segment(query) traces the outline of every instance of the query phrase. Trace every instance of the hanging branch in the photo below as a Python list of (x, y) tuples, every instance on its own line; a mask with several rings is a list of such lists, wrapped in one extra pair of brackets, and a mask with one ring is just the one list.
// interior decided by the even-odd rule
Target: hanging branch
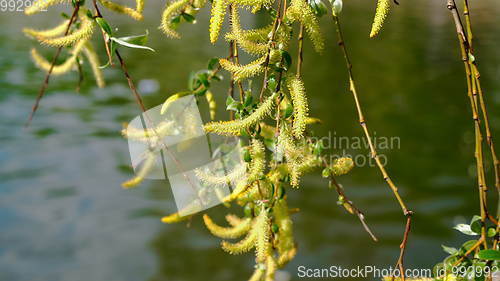
[[(46, 75), (43, 83), (36, 98), (35, 102), (33, 106), (27, 122), (24, 126), (29, 127), (38, 108), (41, 100), (42, 99), (49, 84), (50, 78), (56, 63), (62, 51), (63, 46), (59, 46), (52, 60), (51, 65)], [(75, 22), (80, 8), (81, 2), (77, 1), (72, 14), (65, 31), (63, 36), (67, 36), (73, 23)]]
[(348, 198), (343, 189), (333, 176), (331, 176), (330, 179), (329, 183), (330, 187), (334, 186), (337, 192), (344, 200), (346, 204), (348, 204), (349, 208), (357, 215), (363, 227), (368, 234), (369, 234), (373, 241), (378, 242), (377, 238), (373, 233), (366, 222), (365, 217), (363, 212), (358, 209), (352, 201)]
[[(452, 15), (460, 45), (461, 56), (465, 69), (469, 100), (471, 105), (475, 131), (475, 155), (477, 171), (481, 220), (481, 239), (484, 249), (488, 248), (486, 240), (486, 220), (488, 219), (498, 225), (497, 221), (489, 215), (487, 207), (487, 187), (483, 161), (483, 153), (482, 149), (483, 141), (483, 137), (481, 129), (481, 117), (478, 110), (481, 110), (487, 136), (487, 143), (490, 149), (494, 167), (497, 192), (500, 191), (499, 182), (499, 168), (498, 160), (496, 155), (489, 123), (483, 92), (480, 83), (480, 76), (473, 53), (472, 44), (472, 31), (469, 11), (468, 2), (464, 0), (464, 14), (466, 18), (467, 34), (466, 33), (464, 27), (454, 0), (447, 0), (447, 7)], [(499, 240), (496, 237), (494, 244)]]
[(390, 177), (380, 159), (376, 149), (372, 141), (371, 135), (367, 127), (366, 121), (363, 114), (356, 88), (352, 69), (352, 65), (346, 48), (339, 18), (334, 15), (333, 17), (336, 27), (339, 40), (338, 44), (343, 52), (344, 57), (349, 77), (349, 87), (354, 99), (358, 114), (359, 122), (364, 132), (366, 138), (368, 142), (372, 158), (374, 158), (379, 169), (384, 179), (393, 192), (401, 208), (403, 213), (406, 217), (406, 226), (402, 242), (400, 245), (400, 254), (396, 265), (399, 269), (403, 280), (405, 280), (404, 271), (404, 255), (409, 234), (411, 230), (411, 220), (413, 212), (407, 208), (403, 200), (398, 191), (398, 189)]

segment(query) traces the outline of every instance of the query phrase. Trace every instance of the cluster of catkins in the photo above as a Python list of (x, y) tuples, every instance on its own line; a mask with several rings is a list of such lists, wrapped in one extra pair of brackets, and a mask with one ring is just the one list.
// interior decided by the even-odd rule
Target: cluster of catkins
[[(234, 202), (244, 208), (244, 217), (230, 214), (226, 216), (229, 227), (220, 227), (207, 215), (202, 216), (210, 233), (225, 240), (221, 244), (223, 250), (231, 254), (240, 254), (255, 249), (256, 268), (250, 280), (273, 280), (276, 270), (286, 265), (295, 255), (297, 250), (293, 235), (291, 215), (292, 211), (288, 208), (285, 190), (289, 187), (298, 188), (303, 174), (317, 168), (322, 168), (325, 178), (347, 174), (353, 166), (352, 159), (342, 158), (330, 163), (322, 153), (322, 145), (312, 139), (305, 127), (318, 120), (309, 117), (308, 102), (305, 87), (300, 74), (290, 72), (291, 59), (287, 51), (293, 36), (293, 24), (299, 24), (311, 40), (316, 51), (321, 52), (325, 46), (320, 29), (317, 11), (305, 0), (291, 0), (287, 7), (281, 3), (274, 9), (274, 0), (213, 0), (212, 4), (209, 34), (212, 44), (218, 40), (226, 17), (230, 19), (230, 30), (224, 36), (234, 47), (256, 57), (248, 64), (240, 64), (238, 60), (222, 58), (218, 61), (219, 67), (229, 72), (235, 83), (254, 79), (262, 74), (266, 77), (259, 101), (250, 107), (240, 106), (235, 119), (228, 121), (216, 121), (205, 124), (204, 131), (225, 136), (240, 136), (248, 141), (244, 157), (246, 164), (240, 169), (220, 178), (207, 176), (202, 173), (197, 174), (201, 181), (216, 184), (240, 179), (232, 193), (222, 200), (226, 203)], [(82, 3), (68, 0), (38, 0), (25, 12), (32, 15), (54, 4), (67, 3), (81, 6), (74, 25), (68, 25), (70, 19), (66, 19), (58, 26), (49, 30), (24, 29), (26, 34), (38, 40), (41, 44), (56, 47), (67, 47), (70, 55), (64, 62), (53, 67), (53, 75), (65, 73), (76, 68), (83, 60), (80, 56), (83, 51), (92, 67), (98, 86), (104, 86), (98, 58), (89, 40), (97, 24), (96, 18)], [(178, 0), (167, 5), (162, 15), (160, 29), (171, 38), (180, 38), (177, 27), (181, 21), (194, 22), (193, 17), (199, 9), (206, 5), (206, 0)], [(261, 11), (268, 13), (271, 19), (269, 25), (253, 29), (244, 29), (240, 23), (240, 11), (248, 7), (254, 13)], [(106, 0), (97, 0), (106, 9), (125, 14), (137, 20), (143, 19), (144, 0), (137, 0), (135, 9)], [(169, 132), (172, 124), (165, 121), (150, 133), (130, 130), (124, 134), (137, 140), (151, 141), (151, 136), (159, 139)], [(390, 0), (379, 0), (371, 37), (378, 33), (389, 8)], [(152, 154), (135, 177), (123, 184), (126, 188), (136, 186), (144, 179), (153, 162)], [(52, 66), (34, 48), (31, 55), (37, 66), (48, 71)], [(165, 223), (179, 222), (187, 218), (176, 213), (162, 218)], [(216, 107), (212, 92), (205, 89), (204, 93), (212, 109)], [(240, 95), (246, 97), (253, 94), (248, 90)], [(244, 237), (238, 242), (228, 240)], [(239, 101), (242, 106), (246, 102), (246, 98)], [(189, 91), (182, 94), (197, 94)], [(214, 119), (215, 109), (210, 115)]]

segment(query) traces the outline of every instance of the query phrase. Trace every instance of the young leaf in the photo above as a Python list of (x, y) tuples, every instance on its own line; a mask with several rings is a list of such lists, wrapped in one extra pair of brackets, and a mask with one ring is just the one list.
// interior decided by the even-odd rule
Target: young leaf
[(478, 253), (478, 257), (481, 259), (488, 260), (500, 260), (500, 251), (496, 250), (488, 249), (487, 250), (483, 250)]
[(219, 60), (218, 58), (213, 58), (209, 60), (208, 67), (209, 70), (214, 70)]
[(458, 251), (456, 248), (450, 247), (443, 245), (442, 246), (443, 250), (451, 255), (455, 255), (459, 252)]
[(149, 47), (136, 44), (127, 41), (127, 40), (140, 43), (145, 40), (142, 38), (141, 40), (141, 36), (130, 36), (128, 37), (124, 37), (118, 38), (114, 37), (110, 37), (111, 40), (123, 46), (131, 48), (140, 49), (144, 49), (149, 50), (153, 52), (155, 52), (155, 50)]
[(481, 225), (482, 227), (481, 217), (476, 215), (471, 219), (470, 226), (471, 230), (476, 233), (481, 233)]
[(470, 226), (466, 224), (458, 224), (453, 228), (459, 231), (464, 234), (472, 236), (478, 235), (479, 234), (473, 231), (472, 231)]
[(97, 17), (95, 20), (100, 27), (110, 36), (112, 36), (112, 30), (110, 26), (105, 19), (101, 17)]

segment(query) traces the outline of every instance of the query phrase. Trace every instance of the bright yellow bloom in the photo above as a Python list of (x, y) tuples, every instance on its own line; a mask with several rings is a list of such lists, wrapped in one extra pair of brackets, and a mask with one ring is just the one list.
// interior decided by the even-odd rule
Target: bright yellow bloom
[(143, 13), (144, 5), (144, 0), (136, 0), (136, 9), (122, 5), (116, 3), (108, 0), (99, 0), (99, 1), (102, 5), (110, 10), (111, 10), (118, 13), (125, 14), (136, 20), (142, 20), (143, 18), (142, 11)]
[(377, 5), (376, 11), (374, 19), (371, 30), (370, 35), (371, 38), (375, 37), (380, 31), (387, 16), (389, 12), (390, 8), (390, 4), (391, 0), (378, 0)]
[(160, 29), (169, 37), (179, 39), (181, 34), (174, 30), (174, 27), (171, 22), (172, 18), (176, 16), (190, 4), (190, 0), (178, 0), (167, 5), (162, 14)]
[(275, 93), (269, 97), (252, 113), (248, 116), (243, 119), (239, 119), (230, 121), (211, 122), (204, 125), (205, 132), (212, 132), (221, 135), (230, 135), (239, 136), (242, 130), (246, 130), (251, 126), (255, 125), (267, 116), (272, 110), (274, 106)]

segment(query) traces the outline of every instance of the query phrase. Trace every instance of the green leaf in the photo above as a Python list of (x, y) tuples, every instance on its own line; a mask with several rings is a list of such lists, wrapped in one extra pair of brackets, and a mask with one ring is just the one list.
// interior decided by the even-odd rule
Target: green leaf
[(149, 31), (148, 33), (147, 29), (145, 34), (132, 36), (120, 37), (119, 39), (132, 44), (143, 46), (147, 44), (149, 35)]
[(185, 20), (187, 21), (185, 22), (192, 23), (195, 21), (195, 17), (192, 15), (187, 13), (183, 13), (181, 14), (184, 19)]
[(332, 12), (335, 17), (338, 17), (340, 14), (342, 10), (343, 4), (342, 0), (333, 0), (335, 1), (330, 0), (330, 1), (332, 5)]
[(496, 228), (494, 227), (489, 227), (487, 231), (488, 238), (489, 237), (494, 237), (496, 234)]
[(477, 240), (469, 240), (462, 244), (462, 248), (463, 248), (465, 252), (464, 253), (471, 249), (477, 242)]
[(142, 45), (147, 42), (148, 34), (147, 32), (146, 34), (142, 35), (134, 36), (130, 36), (118, 38), (114, 37), (110, 37), (111, 40), (123, 46), (131, 48), (139, 49), (143, 49), (155, 52), (155, 50), (149, 47), (145, 46)]
[(217, 58), (211, 58), (208, 63), (208, 69), (210, 70), (214, 70), (215, 68), (215, 67), (219, 61), (219, 59)]
[(472, 231), (470, 226), (466, 224), (458, 224), (453, 228), (459, 231), (464, 234), (472, 236), (478, 235), (479, 234), (473, 231)]
[(101, 17), (99, 17), (95, 18), (95, 20), (100, 27), (110, 36), (112, 36), (112, 30), (110, 26), (105, 19)]
[(293, 107), (291, 103), (289, 103), (286, 108), (284, 114), (284, 118), (286, 119), (292, 116), (293, 112)]
[(250, 162), (251, 160), (251, 155), (248, 149), (245, 149), (244, 152), (243, 157), (245, 162)]
[(329, 177), (331, 173), (329, 168), (326, 168), (322, 170), (322, 176), (323, 178), (327, 178)]
[(486, 250), (482, 250), (478, 253), (478, 257), (481, 259), (488, 260), (500, 260), (500, 251), (496, 250), (488, 249)]
[(284, 68), (287, 69), (291, 66), (292, 62), (292, 58), (290, 54), (286, 51), (282, 51), (281, 54), (282, 52), (282, 57), (284, 64)]
[(251, 105), (252, 105), (253, 101), (253, 97), (251, 93), (252, 92), (247, 92), (245, 93), (244, 106), (247, 107)]
[(325, 4), (320, 0), (310, 0), (309, 3), (309, 4), (313, 10), (316, 16), (320, 17), (326, 14), (327, 12), (327, 8)]
[(70, 19), (70, 17), (67, 13), (63, 12), (62, 11), (61, 16), (66, 19)]
[(442, 247), (445, 252), (450, 254), (451, 255), (455, 255), (459, 252), (458, 251), (456, 248), (450, 247), (443, 245), (442, 246)]
[(482, 227), (481, 217), (476, 215), (471, 219), (470, 226), (471, 230), (476, 233), (481, 233), (481, 225)]
[(228, 96), (226, 100), (226, 109), (229, 110), (234, 111), (238, 111), (238, 105), (240, 105), (240, 103), (239, 102), (234, 100), (231, 96)]
[(87, 10), (86, 15), (88, 18), (93, 19), (94, 17), (91, 11), (89, 10)]

